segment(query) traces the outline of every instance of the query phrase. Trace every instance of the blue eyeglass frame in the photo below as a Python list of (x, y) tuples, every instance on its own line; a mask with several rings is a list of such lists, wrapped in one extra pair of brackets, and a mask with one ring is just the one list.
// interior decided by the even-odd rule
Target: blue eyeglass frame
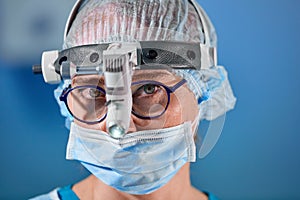
[[(162, 87), (167, 91), (168, 101), (167, 105), (166, 105), (164, 110), (161, 114), (154, 116), (144, 116), (140, 115), (132, 110), (132, 114), (141, 119), (149, 120), (150, 119), (154, 119), (159, 117), (163, 115), (166, 111), (169, 105), (170, 101), (170, 94), (174, 92), (180, 87), (187, 82), (185, 79), (183, 79), (177, 83), (173, 86), (170, 87), (163, 84), (163, 83), (151, 80), (145, 80), (134, 82), (133, 81), (132, 86), (140, 84), (150, 84), (157, 85)], [(94, 124), (99, 123), (105, 119), (107, 115), (107, 113), (100, 118), (99, 120), (93, 121), (91, 122), (82, 120), (78, 118), (74, 115), (73, 114), (69, 108), (67, 101), (67, 96), (68, 98), (69, 93), (76, 89), (85, 88), (92, 88), (100, 90), (104, 95), (106, 94), (105, 90), (102, 88), (98, 86), (94, 85), (89, 85), (77, 86), (73, 88), (72, 89), (71, 84), (66, 88), (65, 88), (59, 98), (60, 100), (64, 102), (70, 114), (77, 120), (84, 123), (89, 124)]]

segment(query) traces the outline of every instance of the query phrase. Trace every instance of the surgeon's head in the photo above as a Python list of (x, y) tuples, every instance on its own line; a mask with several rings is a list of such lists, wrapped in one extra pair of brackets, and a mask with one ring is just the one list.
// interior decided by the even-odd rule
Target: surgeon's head
[(167, 183), (186, 163), (195, 161), (195, 148), (194, 139), (199, 121), (203, 119), (211, 120), (215, 119), (234, 107), (235, 101), (227, 77), (226, 69), (217, 65), (216, 54), (216, 38), (214, 29), (208, 17), (199, 5), (193, 1), (183, 0), (123, 0), (105, 1), (87, 0), (78, 2), (67, 26), (63, 49), (57, 62), (61, 66), (58, 70), (69, 75), (56, 90), (55, 94), (61, 107), (62, 114), (67, 117), (67, 126), (71, 126), (67, 158), (81, 161), (86, 168), (102, 181), (118, 190), (134, 194), (144, 194), (153, 192)]
[[(204, 38), (201, 22), (194, 6), (187, 1), (88, 1), (82, 4), (68, 32), (64, 45), (65, 48), (90, 44), (115, 43), (150, 41), (171, 41), (194, 42), (203, 42)], [(170, 93), (169, 88), (175, 85), (183, 79), (174, 72), (171, 65), (170, 68), (162, 69), (135, 70), (132, 77), (132, 81), (134, 85), (132, 90), (132, 113), (128, 132), (149, 129), (155, 129), (175, 126), (187, 121), (192, 121), (196, 118), (199, 111), (196, 99), (185, 83), (175, 91)], [(85, 127), (89, 128), (107, 130), (107, 123), (106, 119), (96, 124), (89, 124), (75, 116), (75, 122)], [(69, 101), (69, 109), (75, 111), (79, 109), (90, 112), (88, 108), (80, 106), (74, 99)], [(77, 86), (79, 81), (83, 77), (75, 76), (72, 80), (72, 86)], [(100, 88), (105, 88), (104, 80), (99, 77), (98, 82)], [(101, 108), (101, 118), (106, 114), (107, 110), (104, 104)], [(87, 117), (86, 113), (81, 112), (81, 118)], [(70, 99), (76, 95), (69, 95)], [(141, 84), (134, 83), (143, 81)]]
[[(198, 116), (195, 112), (202, 116), (199, 118), (215, 118), (226, 110), (221, 108), (215, 111), (211, 109), (202, 108), (202, 112), (199, 112), (200, 104), (207, 104), (210, 90), (208, 83), (209, 78), (222, 79), (219, 72), (215, 69), (211, 77), (207, 77), (205, 73), (208, 69), (214, 67), (216, 60), (216, 55), (210, 54), (216, 47), (216, 38), (214, 29), (209, 20), (201, 8), (189, 1), (83, 1), (77, 5), (72, 19), (67, 26), (64, 47), (66, 49), (82, 45), (93, 44), (122, 43), (130, 42), (153, 41), (159, 44), (159, 41), (182, 42), (199, 43), (208, 50), (204, 50), (197, 55), (201, 61), (191, 67), (184, 66), (185, 63), (175, 63), (176, 65), (169, 64), (160, 68), (160, 62), (154, 63), (153, 68), (149, 67), (144, 70), (134, 70), (131, 82), (135, 82), (136, 77), (143, 77), (144, 80), (159, 82), (165, 86), (171, 86), (181, 79), (185, 79), (188, 83), (180, 87), (178, 91), (170, 93), (165, 87), (152, 84), (144, 84), (151, 87), (162, 90), (165, 98), (170, 97), (166, 100), (157, 104), (156, 107), (152, 105), (148, 105), (147, 112), (159, 109), (154, 112), (163, 112), (160, 116), (148, 114), (139, 115), (136, 110), (141, 109), (136, 104), (143, 101), (137, 101), (138, 96), (134, 94), (133, 105), (133, 114), (130, 122), (131, 130), (141, 130), (149, 128), (161, 128), (164, 126), (169, 127), (187, 121), (193, 121)], [(101, 108), (101, 118), (95, 114), (92, 121), (97, 121), (101, 122), (97, 124), (83, 122), (90, 120), (78, 120), (76, 109), (89, 110), (85, 107), (79, 107), (76, 101), (69, 101), (68, 105), (69, 111), (74, 110), (71, 114), (75, 117), (74, 121), (85, 127), (96, 128), (100, 128), (107, 130), (105, 121), (107, 109), (103, 105)], [(171, 56), (183, 56), (175, 54), (190, 54), (193, 58), (195, 51), (189, 51), (176, 52), (166, 59), (171, 59)], [(77, 80), (88, 79), (87, 76), (74, 76), (72, 80), (72, 85), (78, 85)], [(176, 98), (176, 94), (180, 95), (180, 90), (193, 91), (194, 97), (186, 94)], [(103, 77), (98, 79), (101, 89), (105, 90), (104, 75)], [(175, 48), (185, 48), (183, 47), (174, 45), (170, 47), (166, 46), (167, 50), (171, 51)], [(137, 90), (140, 92), (144, 86), (139, 84), (134, 87), (141, 86)], [(77, 90), (75, 90), (68, 95), (70, 100), (72, 96)], [(168, 117), (172, 109), (174, 113), (172, 118)], [(70, 116), (68, 112), (62, 111), (63, 114)], [(152, 47), (151, 43), (142, 47)], [(210, 106), (215, 107), (212, 100)], [(84, 112), (80, 113), (88, 117)], [(175, 110), (178, 115), (180, 116), (175, 116)], [(184, 57), (185, 60), (190, 57)], [(203, 66), (194, 66), (198, 64)], [(168, 79), (163, 77), (167, 75)], [(178, 105), (173, 104), (176, 101)], [(170, 120), (179, 122), (170, 122)], [(221, 107), (225, 104), (217, 106)], [(190, 70), (192, 68), (197, 70)]]

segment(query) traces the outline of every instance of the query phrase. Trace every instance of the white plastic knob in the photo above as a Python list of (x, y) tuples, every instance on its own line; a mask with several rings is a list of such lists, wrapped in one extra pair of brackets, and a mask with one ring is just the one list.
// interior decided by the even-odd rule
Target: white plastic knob
[(54, 63), (57, 58), (58, 58), (59, 53), (56, 49), (55, 51), (49, 51), (43, 52), (42, 57), (42, 64), (41, 62), (43, 77), (45, 82), (51, 84), (57, 84), (61, 82), (61, 78), (60, 75), (55, 72), (55, 68)]

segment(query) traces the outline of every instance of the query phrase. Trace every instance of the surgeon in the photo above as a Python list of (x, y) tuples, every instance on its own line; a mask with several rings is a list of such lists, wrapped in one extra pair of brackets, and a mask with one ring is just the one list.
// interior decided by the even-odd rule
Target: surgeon
[(196, 140), (200, 141), (200, 150), (206, 142), (204, 137), (197, 132), (200, 120), (216, 120), (233, 108), (236, 100), (232, 92), (225, 68), (217, 65), (216, 37), (214, 28), (204, 11), (195, 1), (181, 0), (101, 0), (83, 0), (76, 3), (70, 15), (66, 28), (63, 49), (59, 51), (43, 52), (41, 68), (34, 67), (35, 73), (42, 72), (45, 82), (59, 85), (55, 92), (55, 96), (66, 119), (66, 125), (70, 130), (66, 158), (79, 161), (91, 174), (86, 179), (65, 187), (59, 187), (47, 194), (38, 196), (32, 199), (83, 199), (135, 200), (144, 199), (198, 200), (205, 199), (216, 200), (216, 196), (206, 191), (201, 191), (193, 187), (190, 180), (190, 162), (196, 162)]

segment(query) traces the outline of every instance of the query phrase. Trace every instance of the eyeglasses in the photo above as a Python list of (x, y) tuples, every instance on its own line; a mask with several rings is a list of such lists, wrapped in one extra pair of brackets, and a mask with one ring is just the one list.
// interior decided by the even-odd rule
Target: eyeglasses
[[(107, 114), (107, 110), (106, 93), (104, 89), (96, 85), (81, 85), (72, 88), (70, 84), (69, 87), (65, 88), (60, 96), (60, 100), (64, 102), (71, 115), (76, 119), (81, 122), (89, 124), (93, 124), (98, 123), (104, 120)], [(144, 119), (150, 119), (157, 118), (163, 115), (167, 109), (169, 105), (170, 101), (170, 94), (174, 92), (187, 81), (183, 79), (177, 83), (173, 86), (169, 87), (160, 82), (149, 80), (145, 80), (132, 83), (132, 114), (139, 118)]]

